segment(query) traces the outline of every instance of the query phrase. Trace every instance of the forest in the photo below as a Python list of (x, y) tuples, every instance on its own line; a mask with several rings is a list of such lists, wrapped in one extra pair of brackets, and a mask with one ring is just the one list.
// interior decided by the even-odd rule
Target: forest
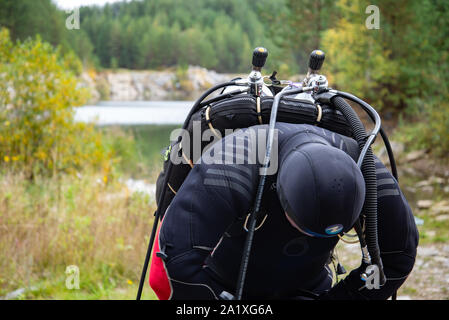
[(198, 65), (221, 72), (247, 72), (249, 65), (249, 54), (255, 46), (266, 46), (270, 52), (267, 69), (275, 69), (285, 74), (305, 73), (307, 55), (314, 49), (320, 48), (326, 51), (329, 58), (326, 63), (331, 82), (336, 86), (347, 87), (375, 103), (377, 107), (400, 111), (406, 108), (413, 113), (422, 102), (415, 99), (429, 101), (448, 93), (449, 4), (445, 1), (425, 0), (381, 0), (376, 2), (380, 15), (380, 29), (368, 29), (365, 23), (370, 14), (365, 11), (371, 2), (364, 0), (355, 1), (305, 0), (230, 0), (226, 1), (204, 0), (180, 0), (116, 2), (102, 7), (97, 6), (81, 7), (79, 14), (79, 29), (68, 29), (65, 25), (69, 14), (48, 0), (30, 1), (1, 0), (0, 5), (0, 25), (9, 29), (13, 40), (37, 36), (65, 51), (73, 51), (84, 64), (98, 68), (157, 69), (186, 65)]

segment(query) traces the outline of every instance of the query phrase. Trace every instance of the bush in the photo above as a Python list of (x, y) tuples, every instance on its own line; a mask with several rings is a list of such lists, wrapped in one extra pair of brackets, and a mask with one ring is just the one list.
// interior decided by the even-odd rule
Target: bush
[(434, 102), (422, 105), (418, 111), (415, 111), (415, 121), (411, 123), (405, 123), (402, 119), (400, 122), (397, 138), (407, 144), (412, 149), (426, 149), (436, 156), (445, 157), (449, 152), (449, 95), (446, 100), (440, 101), (440, 99)]
[(62, 55), (59, 50), (42, 41), (39, 37), (35, 40), (29, 39), (23, 42), (11, 42), (8, 29), (0, 29), (0, 165), (9, 169), (24, 172), (27, 177), (32, 177), (36, 174), (53, 175), (58, 172), (75, 172), (81, 168), (91, 166), (102, 168), (109, 166), (108, 155), (102, 144), (101, 134), (91, 125), (74, 122), (74, 107), (82, 105), (89, 99), (89, 91), (79, 86), (78, 77), (82, 69), (80, 61), (72, 54)]

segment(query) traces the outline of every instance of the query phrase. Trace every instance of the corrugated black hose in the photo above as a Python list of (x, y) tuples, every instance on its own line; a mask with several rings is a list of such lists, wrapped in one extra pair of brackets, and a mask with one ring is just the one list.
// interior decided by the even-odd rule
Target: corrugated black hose
[[(337, 94), (342, 97), (356, 103), (365, 110), (370, 117), (374, 122), (376, 121), (375, 110), (368, 104), (364, 101), (353, 95), (342, 91), (337, 91)], [(381, 126), (379, 132), (380, 133), (385, 145), (387, 153), (389, 158), (391, 169), (392, 174), (397, 181), (399, 180), (398, 177), (397, 168), (394, 156), (391, 145), (387, 136), (385, 132)]]
[[(373, 264), (376, 264), (379, 269), (380, 283), (382, 286), (386, 280), (383, 268), (378, 241), (377, 218), (377, 183), (374, 156), (370, 147), (367, 152), (364, 160), (361, 166), (361, 170), (365, 180), (366, 192), (365, 200), (363, 208), (363, 212), (365, 215), (365, 224), (366, 228), (365, 233), (365, 238), (368, 250)], [(361, 152), (367, 140), (367, 135), (363, 124), (351, 106), (341, 97), (335, 95), (332, 99), (333, 105), (342, 113), (352, 128), (355, 140), (357, 141), (360, 150)]]

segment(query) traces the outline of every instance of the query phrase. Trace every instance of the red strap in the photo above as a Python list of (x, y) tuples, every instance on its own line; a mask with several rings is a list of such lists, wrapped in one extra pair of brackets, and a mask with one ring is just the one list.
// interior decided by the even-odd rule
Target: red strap
[(156, 253), (160, 251), (159, 244), (159, 235), (160, 229), (162, 225), (163, 220), (158, 229), (155, 240), (154, 249), (152, 253), (152, 260), (150, 269), (149, 282), (150, 285), (160, 300), (168, 300), (171, 295), (171, 288), (166, 269), (164, 263), (162, 259), (156, 256)]

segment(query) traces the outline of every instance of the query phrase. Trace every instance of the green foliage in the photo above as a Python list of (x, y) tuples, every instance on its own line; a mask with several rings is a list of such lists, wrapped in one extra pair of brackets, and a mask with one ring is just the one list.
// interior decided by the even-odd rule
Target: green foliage
[(416, 113), (415, 118), (416, 120), (410, 123), (408, 121), (402, 120), (399, 127), (399, 131), (396, 136), (397, 139), (407, 143), (412, 149), (427, 149), (437, 156), (446, 157), (449, 150), (449, 104), (447, 99), (443, 101), (430, 103), (421, 104), (422, 109)]
[(383, 0), (376, 3), (380, 11), (380, 29), (366, 29), (364, 20), (369, 16), (364, 12), (370, 2), (366, 0), (351, 1), (345, 0), (339, 0), (338, 6), (341, 17), (334, 26), (326, 31), (323, 38), (324, 48), (329, 58), (326, 63), (330, 68), (331, 82), (368, 100), (378, 109), (393, 110), (399, 111), (414, 104), (417, 96), (429, 98), (436, 94), (441, 97), (447, 90), (447, 81), (435, 81), (447, 79), (448, 62), (447, 55), (447, 36), (449, 11), (447, 3), (440, 1), (401, 1)]
[(342, 14), (335, 27), (326, 31), (323, 38), (323, 47), (328, 58), (326, 62), (330, 76), (330, 82), (345, 90), (349, 91), (369, 101), (379, 110), (385, 106), (394, 107), (399, 105), (402, 94), (402, 88), (396, 88), (400, 83), (399, 62), (394, 56), (392, 41), (386, 30), (389, 22), (385, 14), (381, 10), (381, 29), (366, 29), (365, 20), (368, 16), (365, 12), (365, 8), (369, 5), (368, 1), (352, 1), (342, 0), (337, 3)]
[[(331, 0), (284, 0), (278, 1), (264, 0), (258, 2), (258, 11), (261, 17), (267, 26), (266, 30), (273, 42), (283, 50), (282, 55), (283, 62), (295, 66), (299, 66), (301, 72), (305, 74), (308, 58), (311, 51), (321, 48), (322, 44), (322, 34), (329, 28), (333, 26), (337, 17), (336, 10), (335, 1)], [(298, 74), (298, 69), (294, 71)]]
[(63, 18), (64, 14), (58, 10), (51, 0), (24, 1), (10, 0), (2, 0), (0, 3), (0, 27), (5, 27), (10, 30), (12, 39), (20, 39), (24, 40), (29, 37), (34, 37), (37, 33), (41, 36), (43, 40), (54, 45), (64, 44), (66, 37), (66, 30)]
[(322, 42), (328, 58), (327, 60), (329, 80), (332, 85), (353, 93), (368, 101), (377, 109), (407, 115), (407, 125), (402, 125), (401, 129), (411, 147), (428, 149), (440, 155), (449, 152), (448, 110), (449, 56), (449, 3), (445, 1), (418, 0), (408, 1), (381, 0), (376, 3), (380, 12), (380, 29), (366, 29), (364, 20), (369, 16), (364, 11), (371, 2), (366, 0), (351, 1), (347, 0), (339, 0), (338, 5), (340, 17), (336, 24), (324, 33)]
[[(81, 26), (93, 47), (93, 54), (98, 57), (100, 65), (107, 68), (114, 67), (135, 69), (168, 67), (186, 64), (197, 65), (223, 72), (234, 72), (247, 71), (250, 66), (251, 49), (257, 46), (265, 46), (276, 52), (270, 40), (266, 35), (266, 27), (259, 18), (251, 0), (240, 1), (234, 0), (228, 1), (196, 0), (187, 1), (175, 0), (167, 1), (136, 1), (108, 4), (103, 7), (84, 7), (80, 9)], [(274, 54), (271, 64), (278, 60)]]
[(133, 134), (124, 128), (117, 127), (106, 127), (101, 130), (103, 145), (109, 156), (111, 165), (109, 174), (110, 178), (123, 175), (123, 174), (141, 177), (146, 175), (149, 173), (141, 168), (142, 159), (139, 154), (136, 140)]
[(84, 167), (107, 167), (110, 160), (102, 142), (101, 135), (90, 125), (82, 123), (75, 123), (73, 119), (73, 107), (83, 105), (89, 96), (87, 90), (79, 87), (77, 76), (81, 70), (81, 64), (73, 54), (63, 55), (49, 44), (39, 39), (13, 43), (10, 39), (8, 29), (1, 29), (0, 34), (0, 163), (3, 167), (15, 170), (24, 170), (29, 178), (36, 173), (53, 174), (60, 171), (71, 172)]

